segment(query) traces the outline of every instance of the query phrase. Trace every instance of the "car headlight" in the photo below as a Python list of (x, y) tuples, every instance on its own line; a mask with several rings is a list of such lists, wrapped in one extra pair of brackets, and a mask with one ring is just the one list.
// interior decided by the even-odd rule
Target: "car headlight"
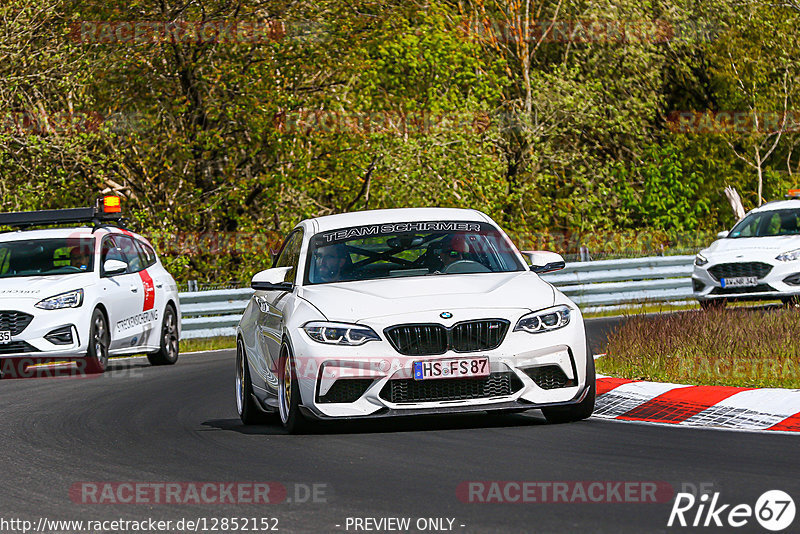
[(76, 308), (82, 305), (84, 294), (83, 288), (76, 290), (56, 295), (42, 300), (35, 304), (35, 307), (46, 310), (53, 310), (67, 308)]
[(370, 328), (366, 326), (342, 323), (326, 322), (312, 322), (305, 325), (303, 329), (311, 339), (320, 343), (335, 345), (340, 345), (357, 346), (373, 340), (380, 340), (379, 336)]
[(531, 313), (524, 316), (520, 319), (514, 329), (514, 331), (524, 331), (530, 333), (540, 333), (555, 330), (570, 324), (571, 308), (565, 305), (560, 305)]
[(782, 253), (775, 258), (776, 260), (784, 262), (796, 261), (796, 260), (800, 259), (800, 249), (793, 250)]
[(701, 254), (697, 254), (694, 261), (694, 265), (697, 266), (702, 266), (707, 264), (708, 263), (708, 259)]

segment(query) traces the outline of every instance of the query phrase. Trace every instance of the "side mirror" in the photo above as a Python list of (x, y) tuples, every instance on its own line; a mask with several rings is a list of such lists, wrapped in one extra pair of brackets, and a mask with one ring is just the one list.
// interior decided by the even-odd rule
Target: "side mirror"
[(111, 276), (121, 274), (127, 271), (128, 267), (127, 263), (121, 260), (109, 259), (104, 263), (103, 267), (104, 275), (107, 276)]
[(717, 238), (720, 239), (726, 238), (729, 234), (729, 231), (722, 231), (717, 234)]
[(556, 253), (545, 251), (525, 251), (521, 253), (527, 258), (530, 265), (530, 270), (538, 274), (542, 274), (557, 271), (563, 269), (565, 266), (565, 262), (562, 256)]
[(280, 267), (264, 270), (254, 275), (251, 282), (251, 287), (256, 290), (265, 291), (291, 291), (295, 285), (290, 282), (285, 282), (286, 275), (293, 267)]

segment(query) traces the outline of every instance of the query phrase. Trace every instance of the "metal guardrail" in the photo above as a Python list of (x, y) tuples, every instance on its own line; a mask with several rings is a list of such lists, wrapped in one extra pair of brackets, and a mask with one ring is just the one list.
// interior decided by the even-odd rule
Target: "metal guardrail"
[(556, 286), (572, 300), (582, 308), (598, 306), (614, 306), (637, 303), (680, 301), (692, 300), (692, 289), (691, 276), (693, 269), (694, 256), (684, 255), (586, 262), (568, 263), (564, 269), (555, 273), (542, 275), (542, 278)]
[[(682, 301), (692, 300), (692, 287), (691, 278), (694, 256), (686, 255), (568, 263), (564, 269), (555, 273), (542, 275), (543, 279), (557, 287), (582, 308), (601, 306), (615, 306), (638, 303)], [(182, 316), (182, 338), (200, 338), (234, 336), (238, 322), (254, 291), (248, 288), (242, 288), (179, 293)]]
[(182, 339), (234, 336), (236, 332), (236, 327), (254, 291), (248, 287), (239, 289), (229, 289), (179, 293), (181, 312)]

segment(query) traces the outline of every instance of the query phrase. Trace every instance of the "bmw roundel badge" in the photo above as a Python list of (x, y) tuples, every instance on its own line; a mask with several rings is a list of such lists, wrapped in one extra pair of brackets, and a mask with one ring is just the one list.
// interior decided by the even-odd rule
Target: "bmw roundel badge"
[(440, 315), (441, 318), (445, 319), (449, 319), (453, 317), (453, 314), (449, 312), (442, 312)]

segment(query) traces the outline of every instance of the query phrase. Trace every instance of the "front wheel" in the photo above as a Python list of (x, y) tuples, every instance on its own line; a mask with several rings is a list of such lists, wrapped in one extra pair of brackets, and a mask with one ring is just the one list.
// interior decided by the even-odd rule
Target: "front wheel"
[(257, 405), (252, 393), (252, 383), (244, 347), (242, 341), (237, 340), (236, 375), (235, 387), (237, 410), (240, 418), (245, 425), (253, 425), (266, 423), (268, 418), (268, 414), (264, 413)]
[(109, 354), (110, 334), (104, 313), (99, 308), (94, 310), (91, 318), (89, 338), (89, 346), (85, 361), (85, 372), (91, 374), (103, 373), (107, 366)]
[(179, 354), (179, 347), (177, 317), (176, 311), (172, 305), (168, 304), (165, 309), (160, 336), (160, 348), (158, 352), (148, 354), (147, 357), (151, 365), (172, 365), (178, 360)]
[(281, 349), (278, 395), (279, 412), (282, 424), (290, 434), (301, 433), (309, 429), (310, 424), (300, 411), (300, 392), (295, 363), (290, 347), (284, 342)]
[(596, 376), (594, 360), (590, 354), (586, 354), (589, 361), (587, 367), (587, 382), (589, 385), (589, 391), (583, 401), (577, 404), (565, 406), (558, 406), (547, 408), (542, 408), (542, 412), (549, 423), (564, 423), (577, 421), (589, 418), (594, 411), (596, 394)]

